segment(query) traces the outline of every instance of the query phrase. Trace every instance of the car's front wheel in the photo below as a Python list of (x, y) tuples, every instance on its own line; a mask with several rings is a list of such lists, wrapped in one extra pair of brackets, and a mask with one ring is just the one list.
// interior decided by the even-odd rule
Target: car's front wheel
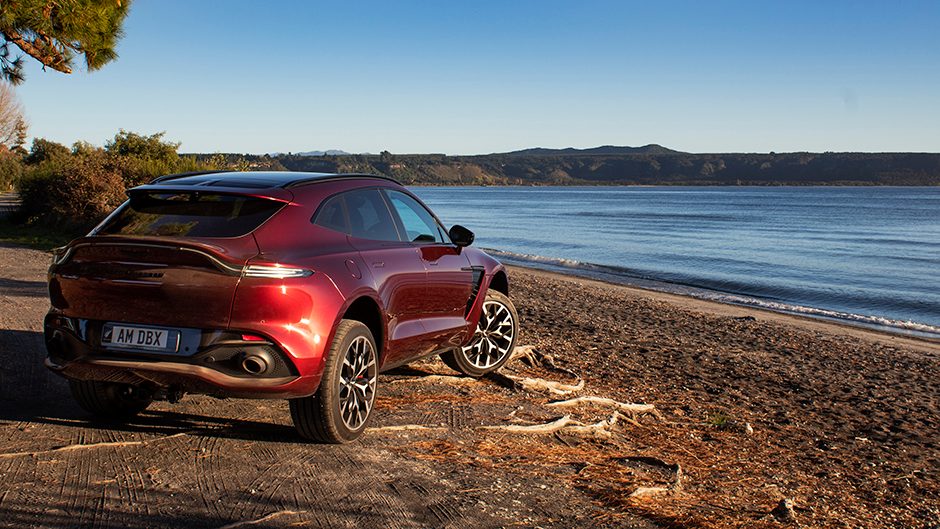
[(368, 327), (361, 322), (342, 319), (328, 354), (319, 389), (314, 395), (288, 401), (293, 422), (298, 432), (302, 437), (319, 442), (337, 444), (352, 441), (360, 436), (368, 424), (375, 399), (378, 371), (378, 356), (374, 338)]
[(518, 316), (515, 308), (509, 297), (497, 291), (489, 290), (484, 301), (480, 318), (474, 334), (469, 343), (464, 347), (441, 354), (441, 358), (449, 367), (468, 376), (479, 377), (498, 369), (508, 361), (511, 356), (518, 334)]

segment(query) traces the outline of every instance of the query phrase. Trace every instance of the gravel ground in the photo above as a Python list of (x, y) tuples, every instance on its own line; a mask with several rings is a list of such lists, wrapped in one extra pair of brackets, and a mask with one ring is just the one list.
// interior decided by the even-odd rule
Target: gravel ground
[[(303, 443), (291, 429), (286, 403), (187, 396), (180, 404), (156, 403), (134, 422), (119, 426), (95, 424), (72, 402), (64, 382), (42, 368), (41, 319), (47, 307), (44, 277), (48, 254), (20, 248), (0, 247), (0, 527), (203, 527), (254, 526), (349, 527), (367, 525), (394, 527), (772, 527), (791, 514), (804, 527), (933, 527), (940, 523), (937, 438), (940, 397), (937, 381), (940, 346), (811, 321), (516, 268), (511, 270), (511, 290), (523, 324), (520, 353), (498, 376), (478, 381), (457, 377), (434, 358), (381, 376), (374, 426), (360, 442), (338, 447)], [(609, 401), (557, 407), (551, 403), (581, 395), (653, 407), (620, 407)], [(792, 500), (793, 509), (771, 512), (783, 498)]]

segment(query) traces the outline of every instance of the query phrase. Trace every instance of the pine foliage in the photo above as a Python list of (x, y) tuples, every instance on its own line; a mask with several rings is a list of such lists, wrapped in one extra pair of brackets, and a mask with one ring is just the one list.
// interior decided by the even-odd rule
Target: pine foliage
[(24, 79), (22, 56), (15, 53), (13, 46), (40, 62), (43, 66), (64, 73), (72, 73), (77, 58), (82, 57), (88, 71), (94, 71), (117, 58), (116, 45), (123, 35), (121, 27), (128, 12), (130, 0), (1, 0), (0, 8), (0, 77), (14, 84), (21, 83)]

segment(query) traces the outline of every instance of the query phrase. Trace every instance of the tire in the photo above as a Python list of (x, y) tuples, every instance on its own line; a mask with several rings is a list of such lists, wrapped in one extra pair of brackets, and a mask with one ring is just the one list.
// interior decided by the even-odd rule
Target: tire
[(145, 410), (152, 402), (151, 395), (138, 387), (132, 385), (95, 381), (70, 379), (69, 384), (73, 396), (81, 408), (98, 418), (109, 421), (125, 421)]
[(519, 333), (518, 314), (511, 300), (506, 295), (494, 290), (489, 290), (486, 295), (478, 324), (473, 336), (467, 346), (440, 354), (443, 362), (451, 368), (467, 376), (478, 377), (497, 370), (509, 360)]
[(297, 432), (304, 438), (323, 443), (338, 444), (350, 442), (360, 437), (369, 424), (377, 387), (378, 357), (375, 341), (371, 331), (361, 322), (350, 320), (341, 320), (329, 351), (319, 387), (314, 395), (289, 401), (291, 416)]

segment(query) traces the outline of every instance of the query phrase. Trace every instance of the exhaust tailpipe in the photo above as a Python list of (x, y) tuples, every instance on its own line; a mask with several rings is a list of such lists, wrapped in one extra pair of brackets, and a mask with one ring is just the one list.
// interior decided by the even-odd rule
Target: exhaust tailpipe
[(248, 374), (257, 376), (265, 374), (274, 367), (274, 361), (270, 354), (266, 351), (256, 351), (258, 352), (245, 353), (242, 357), (240, 364), (241, 369)]

